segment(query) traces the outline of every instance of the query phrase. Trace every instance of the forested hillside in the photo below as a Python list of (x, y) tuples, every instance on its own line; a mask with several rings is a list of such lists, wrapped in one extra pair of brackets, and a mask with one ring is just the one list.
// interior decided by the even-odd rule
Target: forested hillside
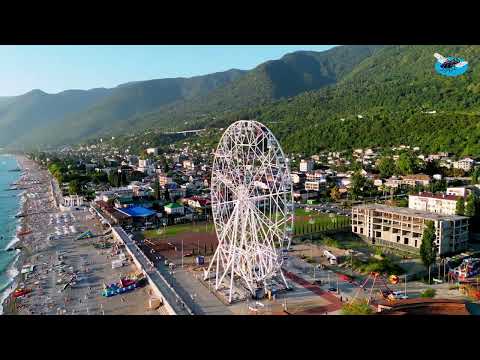
[[(480, 92), (479, 71), (476, 65), (480, 59), (480, 46), (437, 47), (433, 46), (388, 46), (364, 61), (334, 87), (300, 95), (289, 101), (284, 101), (258, 109), (255, 114), (259, 121), (273, 122), (272, 127), (283, 141), (285, 147), (291, 151), (312, 153), (321, 149), (341, 149), (370, 146), (380, 146), (405, 143), (434, 151), (440, 150), (451, 151), (461, 155), (471, 155), (480, 154)], [(455, 78), (443, 77), (435, 73), (433, 68), (435, 51), (446, 54), (464, 57), (470, 61), (470, 69), (465, 75)]]
[[(407, 144), (433, 151), (449, 151), (461, 155), (480, 155), (480, 71), (477, 65), (480, 60), (480, 46), (396, 46), (340, 46), (324, 52), (311, 52), (301, 51), (286, 55), (280, 59), (266, 62), (249, 71), (241, 72), (235, 70), (203, 77), (179, 80), (171, 79), (129, 83), (115, 89), (107, 96), (86, 109), (53, 122), (56, 127), (36, 125), (23, 137), (16, 138), (17, 142), (29, 145), (42, 143), (55, 144), (73, 143), (107, 135), (141, 133), (144, 129), (177, 130), (210, 127), (223, 127), (238, 119), (256, 119), (270, 126), (288, 152), (314, 153), (322, 149), (341, 150), (357, 147), (380, 146)], [(469, 71), (460, 77), (442, 77), (434, 71), (434, 51), (447, 56), (459, 56), (469, 61)], [(5, 114), (11, 114), (15, 99), (0, 99), (0, 128), (15, 121), (5, 121)], [(34, 93), (30, 97), (42, 97), (46, 94)]]

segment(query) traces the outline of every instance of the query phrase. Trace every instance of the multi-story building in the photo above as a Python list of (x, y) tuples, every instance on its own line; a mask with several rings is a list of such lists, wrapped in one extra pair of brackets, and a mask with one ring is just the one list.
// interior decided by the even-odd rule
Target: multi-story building
[(446, 215), (456, 215), (456, 207), (457, 201), (462, 197), (455, 195), (435, 194), (428, 192), (421, 192), (415, 195), (409, 195), (409, 200), (408, 207), (412, 209), (419, 210)]
[(430, 176), (423, 174), (418, 174), (414, 175), (403, 176), (400, 180), (398, 177), (393, 176), (385, 180), (385, 187), (396, 188), (403, 186), (411, 186), (413, 187), (417, 185), (421, 185), (425, 186), (429, 184), (431, 180)]
[(301, 173), (292, 172), (291, 175), (291, 179), (293, 184), (298, 184), (302, 182), (305, 178), (305, 174)]
[(436, 237), (435, 244), (440, 255), (461, 251), (467, 249), (468, 237), (468, 217), (452, 215), (445, 215), (412, 209), (375, 204), (352, 207), (352, 232), (359, 235), (368, 242), (378, 245), (387, 246), (414, 253), (418, 253), (422, 242), (423, 231), (428, 221), (433, 221), (435, 228)]
[(320, 191), (320, 190), (325, 184), (324, 182), (318, 181), (306, 181), (305, 184), (305, 190), (308, 191)]
[(426, 186), (430, 184), (431, 178), (429, 175), (421, 174), (414, 174), (416, 175), (411, 175), (403, 176), (402, 179), (402, 185), (413, 186), (419, 185)]
[(467, 172), (471, 170), (475, 163), (475, 162), (473, 159), (469, 158), (466, 158), (453, 162), (453, 167), (456, 169), (461, 169)]
[(397, 178), (393, 176), (385, 180), (385, 186), (391, 188), (397, 188), (402, 185), (402, 180)]
[(476, 186), (463, 186), (461, 187), (448, 187), (446, 191), (447, 196), (448, 195), (454, 195), (464, 197), (464, 198), (473, 193), (478, 195), (480, 191), (480, 189)]
[(159, 174), (158, 176), (159, 184), (162, 186), (167, 186), (165, 185), (173, 183), (173, 181), (172, 177), (168, 176), (165, 174)]
[(310, 160), (308, 160), (302, 159), (300, 162), (300, 171), (302, 172), (306, 172), (310, 171), (314, 169), (314, 161)]
[(309, 181), (315, 181), (326, 182), (326, 176), (323, 170), (316, 170), (316, 171), (308, 172), (306, 175), (306, 179)]

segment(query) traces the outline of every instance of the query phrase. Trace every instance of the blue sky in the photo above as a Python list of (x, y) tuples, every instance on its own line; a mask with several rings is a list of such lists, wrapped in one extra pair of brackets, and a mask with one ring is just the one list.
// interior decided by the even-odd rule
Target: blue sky
[(33, 89), (40, 89), (48, 93), (55, 93), (68, 89), (88, 89), (98, 87), (114, 87), (124, 82), (172, 77), (188, 77), (226, 70), (233, 68), (248, 70), (265, 61), (279, 58), (287, 53), (299, 50), (308, 50), (321, 51), (334, 47), (330, 45), (291, 45), (281, 46), (277, 45), (213, 46), (196, 45), (186, 46), (99, 46), (0, 46), (0, 96), (20, 95)]

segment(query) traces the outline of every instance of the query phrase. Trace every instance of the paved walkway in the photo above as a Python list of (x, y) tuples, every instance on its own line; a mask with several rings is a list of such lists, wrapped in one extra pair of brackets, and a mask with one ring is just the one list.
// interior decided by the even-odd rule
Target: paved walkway
[(182, 298), (177, 294), (175, 290), (160, 273), (157, 269), (153, 268), (149, 259), (145, 255), (128, 236), (122, 228), (118, 227), (114, 227), (114, 229), (120, 237), (126, 246), (141, 264), (142, 268), (149, 276), (152, 281), (157, 287), (170, 305), (174, 310), (177, 315), (193, 315), (193, 311), (187, 307)]
[(329, 302), (328, 305), (316, 307), (311, 309), (306, 312), (311, 313), (320, 313), (331, 312), (336, 311), (341, 309), (342, 303), (336, 296), (322, 289), (317, 285), (313, 285), (304, 279), (290, 272), (283, 270), (286, 277), (310, 291), (321, 297)]
[[(198, 304), (201, 309), (201, 314), (208, 315), (232, 315), (232, 313), (226, 305), (224, 304), (197, 279), (196, 280), (195, 275), (185, 270), (176, 270), (174, 276), (178, 283), (192, 296), (195, 303)], [(201, 276), (201, 273), (196, 275)]]

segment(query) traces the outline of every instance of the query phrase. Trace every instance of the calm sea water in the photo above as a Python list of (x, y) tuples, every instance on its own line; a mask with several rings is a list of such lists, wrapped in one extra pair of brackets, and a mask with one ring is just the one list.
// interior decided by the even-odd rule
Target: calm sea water
[(18, 219), (14, 218), (20, 209), (20, 191), (4, 191), (9, 188), (11, 183), (16, 182), (20, 176), (20, 172), (9, 172), (8, 170), (14, 169), (18, 167), (15, 157), (8, 155), (0, 155), (0, 314), (2, 311), (1, 304), (11, 291), (11, 287), (14, 279), (18, 272), (14, 265), (18, 255), (18, 251), (6, 252), (5, 249), (16, 241), (16, 229), (18, 225)]

